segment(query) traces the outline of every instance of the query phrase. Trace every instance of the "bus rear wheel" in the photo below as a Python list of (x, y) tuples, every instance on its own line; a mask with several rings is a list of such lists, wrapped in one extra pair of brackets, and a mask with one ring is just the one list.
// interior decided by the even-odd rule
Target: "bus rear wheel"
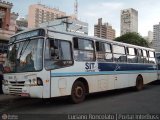
[(143, 81), (143, 80), (142, 76), (138, 76), (136, 82), (136, 90), (138, 91), (142, 90), (144, 86)]
[(73, 85), (71, 93), (71, 99), (72, 103), (76, 103), (74, 104), (80, 103), (84, 101), (86, 96), (86, 90), (84, 84), (80, 81), (76, 81)]

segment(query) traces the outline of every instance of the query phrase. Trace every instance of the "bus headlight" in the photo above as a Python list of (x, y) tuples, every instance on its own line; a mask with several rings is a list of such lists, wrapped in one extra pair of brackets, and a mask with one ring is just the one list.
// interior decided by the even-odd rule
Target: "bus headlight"
[(8, 80), (2, 80), (2, 84), (4, 85), (8, 84)]
[(32, 80), (32, 83), (35, 85), (37, 85), (37, 81), (34, 77)]
[(32, 81), (33, 85), (43, 86), (43, 82), (41, 78), (37, 77), (37, 79), (33, 78)]

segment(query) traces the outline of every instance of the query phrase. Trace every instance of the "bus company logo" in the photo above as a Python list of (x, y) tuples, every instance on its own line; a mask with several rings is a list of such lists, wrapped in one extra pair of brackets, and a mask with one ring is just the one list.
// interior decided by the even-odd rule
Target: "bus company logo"
[(85, 63), (85, 66), (86, 72), (95, 72), (97, 68), (95, 64), (96, 63)]
[(6, 114), (2, 114), (2, 120), (7, 120), (8, 119), (8, 115)]
[(17, 83), (17, 78), (18, 77), (14, 76), (14, 79)]

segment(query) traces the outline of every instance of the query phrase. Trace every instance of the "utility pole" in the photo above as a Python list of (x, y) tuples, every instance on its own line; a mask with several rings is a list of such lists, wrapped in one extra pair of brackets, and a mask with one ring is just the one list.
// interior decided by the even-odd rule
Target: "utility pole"
[(74, 7), (74, 13), (76, 17), (77, 20), (78, 17), (78, 2), (79, 1), (75, 0)]

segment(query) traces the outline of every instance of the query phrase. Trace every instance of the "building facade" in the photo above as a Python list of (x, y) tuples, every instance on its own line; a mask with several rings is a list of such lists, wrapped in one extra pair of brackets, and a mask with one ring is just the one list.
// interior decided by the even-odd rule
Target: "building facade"
[(44, 5), (40, 4), (36, 4), (29, 6), (28, 21), (28, 27), (30, 28), (39, 27), (39, 24), (46, 22), (55, 20), (57, 18), (61, 17), (66, 16), (66, 13), (61, 11), (59, 11), (59, 9), (54, 8), (50, 8)]
[(134, 32), (138, 33), (138, 11), (132, 8), (127, 9), (121, 10), (121, 26), (120, 24), (121, 31), (121, 35), (123, 35), (128, 32)]
[(155, 52), (160, 52), (160, 21), (159, 24), (153, 26), (153, 35), (152, 48), (153, 48), (157, 51)]
[(152, 31), (148, 31), (148, 41), (151, 42), (153, 41), (153, 32)]
[(112, 26), (108, 24), (110, 23), (104, 23), (103, 25), (102, 20), (102, 18), (99, 18), (98, 20), (98, 24), (94, 25), (94, 36), (95, 36), (106, 39), (114, 40), (115, 38), (115, 31), (112, 27)]
[(4, 1), (0, 1), (0, 64), (1, 64), (6, 60), (4, 59), (6, 55), (3, 54), (6, 53), (9, 39), (11, 36), (15, 34), (17, 29), (16, 28), (16, 20), (18, 16), (18, 14), (13, 12), (11, 12), (11, 10), (13, 6), (13, 4), (9, 2)]

